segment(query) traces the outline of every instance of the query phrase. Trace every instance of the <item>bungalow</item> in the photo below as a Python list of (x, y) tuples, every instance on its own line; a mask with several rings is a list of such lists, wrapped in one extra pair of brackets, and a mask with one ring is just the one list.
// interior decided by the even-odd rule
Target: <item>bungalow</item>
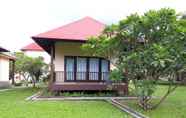
[[(14, 67), (15, 57), (11, 55), (10, 55), (9, 51), (1, 47), (0, 48), (0, 88), (5, 88), (10, 86), (10, 84), (9, 80), (12, 79), (12, 83), (14, 84)], [(11, 67), (12, 67), (10, 71), (10, 68), (10, 62), (11, 60), (13, 65)]]
[(45, 63), (49, 64), (50, 62), (50, 57), (47, 53), (47, 52), (42, 49), (42, 47), (41, 47), (36, 43), (31, 43), (27, 45), (22, 48), (21, 49), (21, 50), (24, 54), (28, 56), (36, 58), (34, 57), (42, 57)]
[(112, 68), (111, 67), (110, 61), (101, 57), (95, 57), (89, 54), (86, 54), (82, 51), (81, 46), (82, 44), (86, 43), (87, 39), (92, 36), (97, 36), (101, 34), (106, 25), (94, 19), (89, 17), (84, 18), (74, 22), (52, 30), (42, 33), (32, 37), (32, 39), (46, 51), (50, 54), (51, 58), (51, 83), (49, 86), (51, 90), (56, 91), (63, 91), (86, 90), (108, 90), (108, 85), (110, 89), (125, 93), (128, 91), (128, 87), (126, 83), (122, 83), (118, 84), (112, 83), (109, 80), (109, 73)]

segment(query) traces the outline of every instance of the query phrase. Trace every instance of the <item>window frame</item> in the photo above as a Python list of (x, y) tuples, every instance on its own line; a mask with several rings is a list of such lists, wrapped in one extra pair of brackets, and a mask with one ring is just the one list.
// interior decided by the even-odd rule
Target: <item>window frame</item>
[[(83, 56), (65, 56), (64, 57), (64, 81), (67, 82), (103, 82), (106, 80), (102, 80), (102, 60), (107, 60), (108, 62), (108, 72), (110, 72), (110, 61), (104, 58), (100, 57)], [(77, 59), (78, 57), (81, 58), (86, 58), (86, 79), (84, 80), (78, 80), (76, 79), (77, 67)], [(89, 77), (89, 69), (90, 71), (89, 65), (90, 67), (89, 62), (90, 58), (95, 58), (99, 60), (99, 69), (98, 76), (98, 80), (90, 80)], [(67, 59), (69, 58), (73, 58), (74, 60), (74, 80), (67, 80), (66, 75), (66, 71), (67, 73), (66, 69)]]

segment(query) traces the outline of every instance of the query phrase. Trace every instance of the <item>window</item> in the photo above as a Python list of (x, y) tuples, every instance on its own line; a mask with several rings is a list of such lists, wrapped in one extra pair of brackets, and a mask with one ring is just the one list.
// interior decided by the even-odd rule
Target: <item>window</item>
[(103, 60), (102, 58), (101, 62), (101, 66), (102, 64), (101, 69), (102, 75), (101, 79), (104, 80), (108, 80), (109, 76), (109, 61), (107, 60)]
[(77, 58), (77, 68), (76, 79), (79, 80), (86, 80), (87, 64), (87, 59), (86, 58), (78, 57)]
[(73, 57), (67, 57), (66, 60), (66, 65), (65, 63), (66, 69), (66, 80), (74, 80), (74, 74), (75, 70), (74, 72), (75, 69), (74, 68), (75, 62)]
[(77, 56), (65, 56), (65, 80), (68, 81), (100, 81), (107, 80), (109, 75), (109, 61), (102, 58), (89, 57)]
[(89, 58), (89, 80), (99, 80), (99, 59), (97, 58)]

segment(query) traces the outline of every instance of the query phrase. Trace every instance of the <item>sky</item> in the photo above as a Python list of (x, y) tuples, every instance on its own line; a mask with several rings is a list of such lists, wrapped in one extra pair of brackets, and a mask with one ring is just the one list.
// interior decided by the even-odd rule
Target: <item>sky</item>
[(98, 20), (106, 24), (116, 23), (120, 20), (131, 14), (136, 12), (142, 14), (147, 11), (151, 9), (155, 9), (157, 10), (161, 8), (167, 7), (175, 9), (177, 13), (184, 12), (186, 11), (186, 0), (0, 0), (0, 46), (4, 47), (12, 51), (17, 51), (26, 45), (34, 41), (30, 37), (49, 30), (77, 20), (82, 18), (86, 16), (89, 16)]

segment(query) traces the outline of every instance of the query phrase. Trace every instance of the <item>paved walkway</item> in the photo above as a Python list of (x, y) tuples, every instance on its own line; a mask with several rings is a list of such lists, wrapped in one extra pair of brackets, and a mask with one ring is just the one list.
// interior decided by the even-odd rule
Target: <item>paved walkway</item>
[(40, 100), (52, 101), (67, 100), (105, 100), (116, 99), (121, 100), (134, 99), (138, 99), (135, 97), (53, 97), (49, 98), (51, 97), (47, 98), (39, 97), (39, 93), (36, 94), (32, 95), (34, 96), (30, 96), (31, 100), (41, 101)]
[(0, 92), (9, 91), (7, 90), (12, 90), (12, 88), (8, 89), (0, 89)]
[(110, 103), (121, 110), (129, 114), (134, 118), (148, 118), (148, 117), (132, 109), (126, 105), (122, 104), (116, 100), (114, 99), (112, 99), (108, 101)]
[(129, 114), (134, 118), (148, 118), (148, 117), (136, 111), (125, 105), (124, 105), (117, 101), (118, 100), (126, 100), (137, 99), (137, 97), (49, 97), (43, 98), (45, 97), (40, 97), (41, 93), (41, 91), (39, 91), (39, 92), (33, 95), (26, 98), (25, 100), (40, 101), (54, 101), (69, 100), (73, 101), (80, 100), (102, 100), (106, 101), (110, 103), (121, 110), (121, 111), (125, 112)]

